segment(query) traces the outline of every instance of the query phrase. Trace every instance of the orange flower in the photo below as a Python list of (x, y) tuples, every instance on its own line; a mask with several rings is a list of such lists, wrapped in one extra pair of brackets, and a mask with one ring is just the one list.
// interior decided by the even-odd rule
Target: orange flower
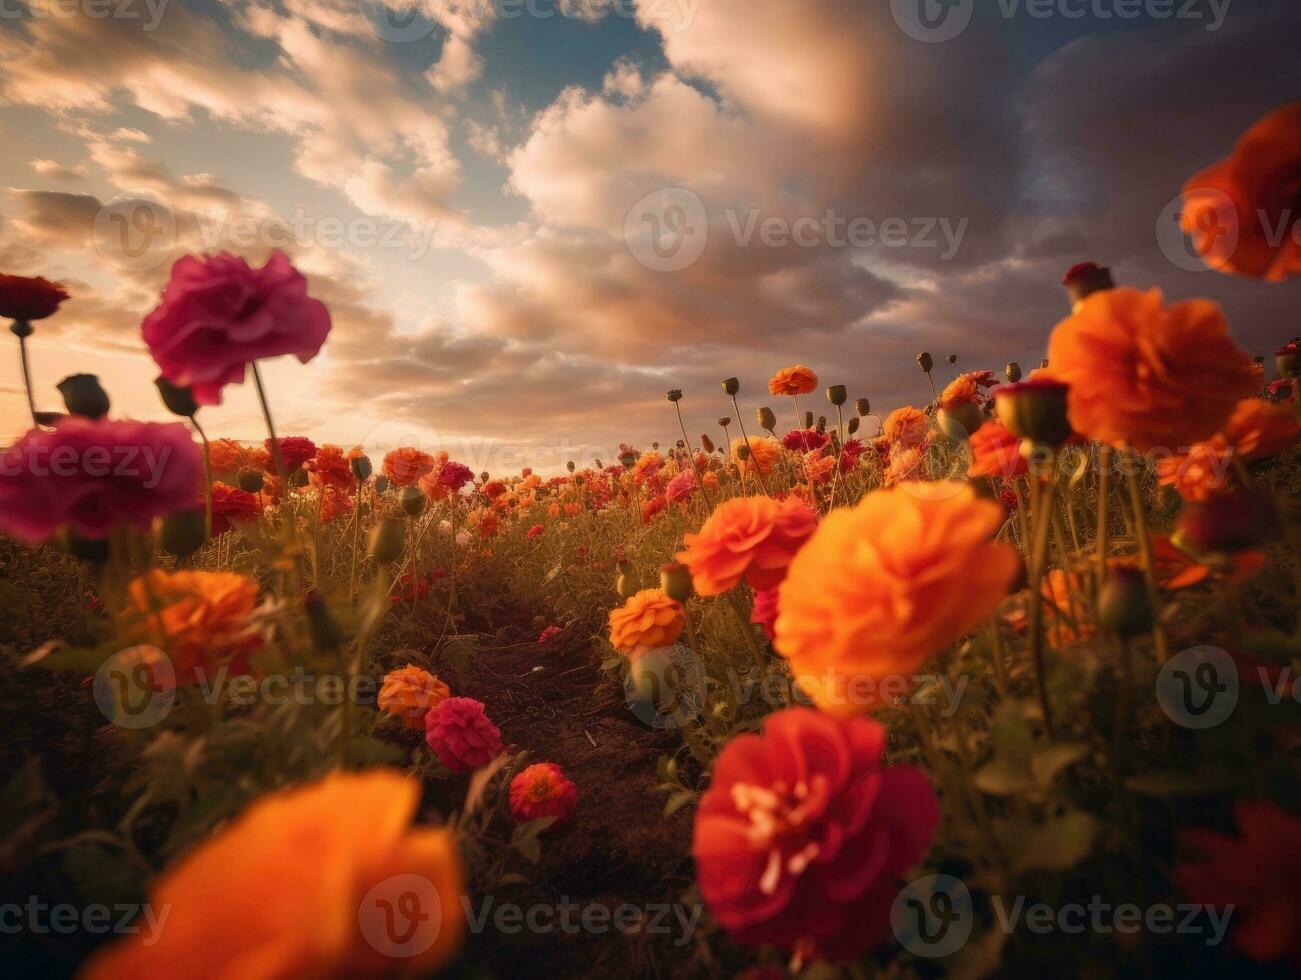
[(1223, 426), (1237, 402), (1255, 391), (1250, 357), (1233, 343), (1220, 307), (1210, 301), (1194, 300), (1167, 307), (1160, 290), (1115, 289), (1094, 293), (1081, 303), (1077, 312), (1056, 327), (1050, 339), (1048, 353), (1054, 376), (1069, 385), (1068, 402), (1071, 426), (1086, 437), (1115, 445), (1131, 444), (1142, 452), (1162, 447), (1171, 451), (1211, 437)]
[(766, 437), (752, 437), (748, 439), (750, 458), (742, 461), (741, 454), (747, 445), (747, 439), (739, 437), (732, 442), (732, 460), (742, 472), (748, 474), (751, 466), (756, 466), (762, 476), (768, 476), (780, 460), (782, 453), (782, 446), (777, 440)]
[(744, 578), (756, 590), (772, 589), (782, 580), (793, 557), (814, 532), (817, 525), (816, 515), (804, 501), (791, 496), (781, 502), (765, 496), (731, 498), (719, 504), (698, 533), (684, 535), (685, 550), (675, 556), (690, 568), (696, 592), (703, 596), (719, 595), (731, 590)]
[(1222, 272), (1277, 282), (1301, 273), (1301, 217), (1297, 210), (1301, 181), (1301, 101), (1267, 115), (1242, 137), (1230, 158), (1193, 177), (1184, 187), (1183, 227), (1207, 265)]
[(214, 473), (223, 475), (236, 473), (248, 463), (248, 450), (235, 440), (223, 438), (211, 441), (209, 448), (212, 468)]
[(1161, 485), (1172, 487), (1186, 500), (1204, 502), (1227, 487), (1232, 454), (1223, 436), (1216, 436), (1212, 440), (1194, 444), (1187, 453), (1158, 461), (1157, 470)]
[(1087, 639), (1096, 633), (1096, 626), (1085, 618), (1088, 600), (1084, 597), (1080, 575), (1054, 567), (1044, 578), (1041, 588), (1041, 599), (1043, 603), (1048, 641), (1055, 647), (1064, 647)]
[(406, 728), (424, 731), (424, 716), (430, 709), (452, 695), (448, 686), (432, 674), (409, 663), (406, 667), (391, 671), (385, 676), (377, 701), (379, 709), (390, 716), (400, 719)]
[(431, 974), (453, 957), (464, 931), (461, 860), (454, 835), (444, 827), (410, 827), (421, 794), (418, 783), (391, 769), (373, 769), (363, 773), (334, 773), (320, 781), (267, 795), (166, 870), (150, 893), (150, 906), (168, 913), (157, 933), (142, 925), (141, 932), (109, 945), (91, 959), (85, 971), (86, 980), (144, 977), (237, 977), (253, 980), (296, 977), (342, 978), (392, 973)]
[(610, 641), (614, 649), (635, 661), (647, 652), (669, 646), (676, 641), (686, 625), (685, 611), (681, 604), (671, 599), (660, 589), (647, 589), (637, 593), (627, 600), (624, 606), (613, 610), (609, 613)]
[(316, 455), (304, 465), (308, 473), (311, 485), (317, 487), (330, 486), (343, 490), (350, 490), (355, 483), (350, 464), (341, 447), (330, 445), (319, 446)]
[(351, 496), (333, 487), (326, 487), (321, 492), (320, 518), (323, 523), (330, 523), (339, 518), (352, 513), (355, 503)]
[(939, 398), (939, 407), (948, 411), (964, 405), (981, 405), (984, 400), (980, 387), (981, 383), (990, 380), (989, 372), (967, 372), (959, 376), (944, 389)]
[(632, 481), (637, 485), (642, 485), (648, 480), (658, 474), (665, 465), (665, 460), (662, 454), (655, 452), (648, 452), (639, 457), (631, 472)]
[(128, 589), (129, 606), (126, 611), (129, 633), (140, 643), (151, 643), (167, 653), (175, 669), (179, 685), (198, 681), (198, 672), (213, 673), (223, 664), (230, 663), (233, 673), (248, 673), (247, 656), (263, 644), (254, 614), (258, 600), (258, 585), (238, 573), (221, 572), (153, 570), (131, 582)]
[(989, 421), (974, 433), (970, 439), (971, 463), (968, 474), (971, 478), (982, 477), (1001, 477), (1011, 478), (1028, 472), (1027, 462), (1020, 452), (1021, 440), (1007, 429), (1001, 422)]
[(892, 487), (901, 483), (923, 480), (927, 478), (925, 450), (923, 446), (912, 446), (897, 449), (890, 454), (888, 466), (884, 476), (885, 487)]
[(451, 490), (439, 480), (439, 471), (432, 469), (419, 477), (417, 484), (419, 488), (429, 499), (436, 502), (447, 499), (451, 494)]
[(1259, 398), (1246, 398), (1239, 402), (1230, 416), (1224, 430), (1226, 438), (1245, 462), (1256, 462), (1278, 456), (1290, 449), (1301, 437), (1301, 425), (1297, 424), (1290, 406), (1271, 403)]
[(818, 387), (818, 377), (815, 372), (806, 366), (797, 365), (780, 370), (769, 380), (768, 387), (770, 394), (777, 396), (796, 396), (810, 393)]
[(854, 508), (833, 510), (795, 557), (780, 591), (775, 643), (805, 691), (826, 711), (842, 717), (878, 707), (895, 678), (907, 679), (929, 658), (993, 614), (1021, 570), (1021, 560), (1013, 546), (991, 540), (1006, 517), (1000, 505), (977, 497), (969, 486), (953, 483), (911, 484), (870, 494)]
[(884, 421), (880, 438), (891, 448), (909, 448), (923, 445), (926, 441), (930, 426), (930, 419), (924, 412), (909, 405), (895, 410)]
[(403, 447), (391, 451), (384, 457), (383, 472), (395, 485), (402, 487), (416, 484), (420, 478), (435, 468), (436, 460), (428, 454), (413, 448)]
[(815, 452), (804, 455), (804, 466), (810, 481), (816, 484), (823, 484), (831, 480), (837, 465), (836, 455), (829, 453), (825, 455), (819, 452)]

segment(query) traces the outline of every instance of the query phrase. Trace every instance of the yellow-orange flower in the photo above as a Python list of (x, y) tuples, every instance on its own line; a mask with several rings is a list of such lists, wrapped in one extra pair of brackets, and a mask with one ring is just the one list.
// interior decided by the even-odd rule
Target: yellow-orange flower
[(173, 662), (179, 685), (197, 681), (200, 669), (211, 678), (222, 664), (230, 664), (234, 673), (248, 672), (247, 656), (263, 644), (254, 613), (259, 600), (257, 583), (232, 572), (176, 571), (153, 570), (131, 582), (128, 589), (127, 629), (135, 641), (160, 647)]
[(1245, 398), (1235, 407), (1225, 427), (1224, 436), (1245, 462), (1255, 462), (1279, 456), (1296, 444), (1301, 437), (1301, 426), (1296, 422), (1291, 406), (1271, 403), (1259, 398)]
[(323, 523), (330, 523), (339, 518), (352, 513), (355, 503), (352, 497), (337, 488), (331, 486), (324, 488), (321, 492), (320, 518)]
[(806, 366), (799, 364), (779, 370), (770, 380), (768, 386), (770, 394), (777, 396), (796, 396), (810, 393), (818, 387), (818, 377), (814, 371)]
[(923, 446), (909, 446), (895, 449), (890, 455), (887, 469), (884, 475), (884, 483), (886, 487), (892, 487), (905, 482), (923, 480), (927, 478), (925, 450)]
[(294, 977), (343, 978), (397, 973), (428, 976), (452, 958), (464, 934), (463, 876), (456, 838), (447, 828), (410, 826), (421, 796), (418, 783), (391, 769), (374, 769), (361, 773), (333, 773), (322, 781), (281, 791), (257, 800), (239, 817), (165, 870), (150, 894), (150, 906), (168, 915), (155, 935), (148, 927), (105, 948), (90, 960), (83, 975), (89, 980), (147, 977), (238, 977), (242, 980), (287, 980)]
[(981, 400), (980, 391), (975, 379), (976, 374), (968, 373), (960, 376), (944, 388), (939, 398), (939, 408), (950, 410), (966, 404), (980, 404)]
[(1027, 462), (1020, 451), (1022, 441), (998, 421), (988, 421), (970, 437), (971, 464), (968, 473), (969, 477), (1002, 477), (1011, 478), (1026, 473), (1028, 468)]
[(1214, 435), (1224, 424), (1237, 402), (1255, 391), (1250, 357), (1233, 343), (1220, 307), (1210, 301), (1196, 300), (1166, 306), (1160, 290), (1115, 289), (1092, 294), (1079, 305), (1077, 312), (1056, 327), (1050, 339), (1048, 354), (1055, 378), (1069, 385), (1068, 404), (1071, 426), (1084, 436), (1114, 445), (1130, 444), (1142, 451), (1183, 448)]
[(420, 478), (435, 468), (436, 462), (433, 456), (413, 448), (403, 447), (391, 451), (384, 457), (383, 470), (386, 476), (396, 485), (402, 487), (416, 484)]
[(211, 463), (214, 473), (223, 475), (234, 474), (250, 463), (247, 449), (235, 440), (223, 438), (211, 441), (209, 447)]
[(1189, 180), (1184, 189), (1182, 224), (1206, 264), (1222, 272), (1277, 282), (1301, 273), (1301, 216), (1298, 212), (1298, 196), (1301, 191), (1301, 101), (1270, 113), (1241, 138), (1231, 158), (1215, 165)]
[(743, 473), (749, 473), (752, 466), (757, 467), (759, 473), (763, 476), (769, 475), (780, 460), (783, 450), (782, 446), (777, 440), (766, 437), (752, 437), (748, 438), (749, 458), (744, 460), (741, 458), (746, 449), (747, 439), (739, 437), (732, 442), (732, 460)]
[(390, 716), (400, 719), (406, 728), (424, 730), (424, 715), (432, 708), (452, 695), (448, 686), (434, 675), (408, 662), (406, 667), (391, 671), (385, 676), (377, 701), (379, 709)]
[(696, 592), (703, 596), (719, 595), (732, 589), (744, 578), (756, 590), (773, 589), (782, 579), (795, 554), (814, 532), (817, 525), (816, 515), (804, 501), (792, 496), (780, 501), (764, 496), (731, 498), (719, 504), (697, 534), (684, 534), (685, 550), (678, 553), (676, 558), (690, 568)]
[(841, 717), (873, 709), (900, 679), (910, 678), (925, 661), (994, 613), (1018, 575), (1022, 563), (1014, 547), (992, 539), (1006, 517), (999, 504), (977, 498), (970, 486), (954, 483), (907, 485), (870, 494), (854, 508), (833, 510), (793, 560), (779, 594), (779, 613), (775, 626), (777, 650), (787, 659), (800, 684), (822, 709)]
[(910, 448), (923, 445), (926, 441), (930, 426), (930, 420), (925, 412), (910, 406), (904, 406), (892, 412), (884, 421), (880, 437), (892, 449)]
[(821, 484), (831, 481), (837, 465), (836, 455), (830, 453), (812, 452), (804, 455), (804, 466), (809, 480), (816, 484)]
[(647, 652), (669, 646), (677, 640), (686, 625), (685, 611), (681, 604), (670, 598), (660, 589), (647, 589), (634, 594), (622, 607), (612, 610), (609, 615), (610, 641), (613, 647), (633, 660), (638, 659)]

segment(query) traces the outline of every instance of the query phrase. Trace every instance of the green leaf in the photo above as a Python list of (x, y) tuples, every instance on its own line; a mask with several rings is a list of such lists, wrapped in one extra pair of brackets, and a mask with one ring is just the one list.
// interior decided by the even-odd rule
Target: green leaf
[(676, 792), (668, 799), (663, 812), (663, 817), (668, 818), (688, 804), (694, 803), (697, 798), (697, 794), (689, 790), (681, 790)]
[(536, 864), (541, 856), (541, 848), (540, 835), (555, 823), (557, 818), (553, 816), (547, 816), (528, 822), (516, 828), (511, 839), (511, 847), (517, 850), (531, 863)]
[(472, 656), (478, 651), (479, 645), (477, 636), (471, 635), (452, 636), (439, 651), (438, 657), (441, 662), (456, 670), (465, 670), (469, 668)]
[(1061, 772), (1088, 756), (1090, 749), (1088, 743), (1079, 742), (1075, 743), (1055, 743), (1035, 752), (1031, 759), (1030, 768), (1035, 781), (1042, 787), (1050, 787)]

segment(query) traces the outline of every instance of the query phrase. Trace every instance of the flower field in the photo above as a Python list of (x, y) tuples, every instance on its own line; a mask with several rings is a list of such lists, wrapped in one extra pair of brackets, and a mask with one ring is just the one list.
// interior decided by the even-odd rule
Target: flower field
[[(1301, 640), (1301, 348), (1286, 336), (1266, 352), (1240, 347), (1208, 281), (1205, 297), (1171, 297), (1089, 261), (1066, 272), (1060, 323), (1044, 325), (1042, 364), (958, 367), (925, 351), (897, 370), (923, 373), (933, 398), (920, 406), (874, 406), (847, 365), (816, 349), (756, 390), (729, 376), (712, 390), (667, 389), (659, 441), (549, 471), (478, 472), (437, 446), (330, 445), (285, 427), (259, 364), (290, 354), (305, 366), (330, 346), (331, 311), (280, 251), (260, 268), (225, 252), (181, 258), (139, 332), (171, 423), (122, 420), (97, 377), (73, 373), (59, 387), (63, 412), (31, 384), (29, 339), (59, 317), (65, 288), (39, 277), (0, 276), (0, 316), (10, 323), (32, 426), (0, 455), (0, 717), (3, 727), (0, 923), (14, 976), (150, 977), (573, 976), (609, 977), (1292, 976), (1301, 968), (1301, 794), (1298, 790)], [(1301, 273), (1301, 245), (1226, 230), (1222, 199), (1290, 219), (1301, 179), (1301, 104), (1264, 118), (1223, 163), (1188, 180), (1185, 230), (1209, 266), (1264, 288)], [(205, 429), (205, 415), (238, 383), (257, 389), (266, 439), (240, 442)]]

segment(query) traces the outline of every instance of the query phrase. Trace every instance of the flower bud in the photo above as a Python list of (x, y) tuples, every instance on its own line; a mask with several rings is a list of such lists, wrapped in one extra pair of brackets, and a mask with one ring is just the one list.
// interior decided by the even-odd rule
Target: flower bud
[(856, 434), (860, 428), (861, 420), (858, 416), (855, 416), (850, 418), (846, 426), (846, 430), (849, 435), (852, 436)]
[(15, 319), (10, 326), (10, 330), (18, 339), (24, 339), (34, 334), (34, 329), (28, 319)]
[(1067, 414), (1068, 385), (1046, 378), (1001, 386), (995, 390), (995, 402), (999, 419), (1013, 434), (1038, 445), (1055, 447), (1065, 442), (1072, 434)]
[(816, 422), (815, 429), (819, 434), (823, 434), (826, 432), (827, 424), (827, 420), (825, 416), (819, 416)]
[(928, 374), (932, 371), (934, 362), (932, 356), (929, 352), (923, 352), (916, 356), (916, 361), (922, 370)]
[(971, 403), (965, 403), (949, 409), (940, 409), (936, 416), (936, 425), (944, 435), (954, 442), (962, 442), (968, 439), (984, 422), (978, 405)]
[(574, 461), (570, 459), (567, 463), (566, 467), (569, 473), (574, 473), (576, 469), (576, 465)]
[(729, 416), (723, 416), (718, 419), (718, 424), (725, 429), (732, 424), (733, 419)]
[(237, 476), (237, 482), (240, 490), (250, 493), (259, 493), (263, 488), (265, 481), (264, 473), (260, 470), (248, 468), (240, 470)]
[(389, 488), (390, 482), (387, 476), (381, 475), (376, 477), (375, 482), (375, 489), (378, 494), (385, 494)]
[(289, 474), (288, 482), (291, 487), (300, 488), (307, 486), (309, 479), (307, 471), (301, 467)]
[(318, 590), (313, 589), (306, 594), (305, 607), (309, 630), (315, 648), (321, 652), (328, 653), (338, 651), (343, 643), (343, 633), (324, 598)]
[(1020, 381), (1022, 377), (1022, 369), (1018, 362), (1008, 362), (1005, 368), (1005, 375), (1009, 383), (1016, 383)]
[(702, 448), (708, 453), (712, 453), (716, 451), (716, 446), (708, 434), (702, 434), (700, 438)]
[(693, 583), (689, 569), (683, 564), (674, 562), (661, 566), (661, 588), (668, 597), (680, 603), (685, 603), (691, 596), (693, 592)]
[(165, 377), (160, 376), (155, 383), (163, 403), (168, 410), (180, 417), (191, 418), (197, 413), (200, 407), (194, 398), (190, 388), (173, 385)]
[(742, 443), (735, 448), (736, 455), (739, 460), (743, 462), (748, 461), (751, 455), (749, 444)]
[(814, 427), (814, 416), (812, 411), (805, 411), (803, 417), (804, 423), (803, 427), (806, 429), (810, 429)]
[(739, 379), (735, 377), (731, 377), (722, 381), (722, 387), (726, 394), (734, 397), (739, 393), (740, 385)]
[(392, 518), (382, 518), (370, 532), (370, 554), (378, 563), (389, 564), (398, 561), (403, 555), (405, 544), (405, 522)]
[(865, 417), (871, 414), (871, 406), (869, 398), (858, 398), (855, 403), (855, 407), (857, 412), (860, 417)]
[(656, 442), (652, 442), (652, 449), (658, 451), (660, 447), (659, 441), (654, 441)]
[(761, 428), (770, 433), (774, 433), (777, 424), (777, 420), (775, 414), (771, 408), (765, 406), (759, 409), (756, 414), (757, 420)]
[(404, 512), (412, 517), (417, 517), (423, 512), (427, 504), (427, 496), (417, 487), (409, 486), (403, 488), (399, 494), (399, 504)]
[(834, 385), (827, 388), (826, 392), (828, 400), (833, 406), (839, 407), (844, 405), (847, 400), (847, 388), (843, 385)]
[(1178, 518), (1175, 539), (1179, 547), (1188, 549), (1196, 555), (1230, 554), (1263, 546), (1273, 540), (1280, 527), (1279, 515), (1272, 495), (1262, 488), (1252, 487), (1214, 495), (1204, 503), (1187, 502)]
[(1097, 292), (1114, 289), (1115, 284), (1110, 270), (1092, 262), (1085, 262), (1072, 267), (1063, 279), (1063, 283), (1069, 294), (1073, 305), (1080, 303), (1089, 296)]
[(206, 514), (205, 509), (189, 509), (169, 514), (161, 520), (159, 530), (159, 543), (162, 550), (179, 558), (185, 558), (195, 553), (203, 546), (207, 537)]
[(480, 475), (480, 480), (481, 484), (485, 484), (490, 482), (490, 475), (488, 471), (483, 471)]
[(681, 389), (672, 389), (667, 392), (667, 399), (671, 402), (675, 403), (681, 400), (683, 396), (683, 393)]
[(1130, 565), (1121, 565), (1112, 568), (1098, 596), (1098, 617), (1102, 625), (1122, 638), (1135, 637), (1151, 630), (1156, 620), (1156, 612), (1152, 605), (1144, 574), (1140, 568)]
[(367, 456), (361, 455), (350, 460), (350, 468), (355, 478), (360, 482), (364, 483), (369, 479), (373, 471), (371, 460)]
[(630, 451), (621, 454), (619, 458), (621, 465), (626, 469), (631, 469), (636, 463), (638, 458), (636, 453)]
[(946, 359), (947, 363), (951, 366), (956, 365), (959, 357), (955, 354), (949, 354)]
[(616, 591), (621, 599), (629, 599), (639, 591), (632, 564), (627, 561), (620, 561), (617, 566), (619, 574), (616, 580)]
[(93, 419), (103, 418), (108, 412), (110, 407), (109, 397), (101, 385), (97, 376), (90, 374), (75, 374), (67, 377), (58, 383), (57, 387), (63, 397), (65, 405), (71, 414)]
[(1301, 339), (1295, 339), (1276, 352), (1276, 366), (1279, 374), (1284, 377), (1295, 379), (1301, 376)]

